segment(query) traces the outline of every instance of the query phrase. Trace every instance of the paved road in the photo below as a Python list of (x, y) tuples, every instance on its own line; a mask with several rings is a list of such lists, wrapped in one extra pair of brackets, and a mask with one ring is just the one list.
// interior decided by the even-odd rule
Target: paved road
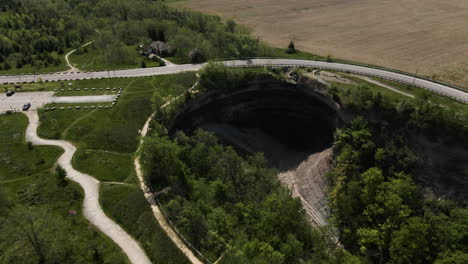
[[(417, 86), (464, 102), (468, 102), (468, 93), (451, 87), (406, 75), (388, 71), (347, 64), (319, 61), (288, 59), (253, 59), (251, 60), (236, 60), (222, 62), (226, 65), (232, 67), (259, 66), (281, 66), (285, 65), (294, 66), (301, 66), (332, 70), (345, 71), (369, 76), (373, 76), (396, 81)], [(57, 73), (36, 75), (8, 76), (0, 76), (0, 83), (31, 82), (40, 78), (43, 80), (54, 81), (69, 80), (90, 79), (124, 77), (136, 77), (173, 74), (186, 71), (197, 71), (205, 64), (185, 64), (168, 67), (144, 68), (125, 70), (90, 72), (79, 72), (75, 73), (71, 72)]]
[(81, 185), (84, 191), (85, 195), (83, 203), (83, 214), (90, 222), (122, 248), (130, 260), (134, 264), (152, 264), (144, 251), (137, 242), (124, 230), (104, 213), (99, 203), (99, 190), (100, 182), (89, 175), (80, 172), (74, 169), (71, 164), (72, 157), (76, 151), (76, 147), (69, 142), (61, 140), (46, 140), (38, 137), (36, 132), (39, 124), (39, 119), (36, 111), (30, 111), (25, 113), (30, 121), (26, 131), (26, 140), (31, 142), (36, 145), (51, 145), (58, 146), (64, 149), (64, 153), (58, 158), (57, 164), (63, 167), (67, 172), (67, 177)]
[(0, 113), (8, 110), (17, 109), (21, 110), (23, 105), (26, 103), (31, 103), (31, 107), (30, 110), (35, 110), (47, 104), (52, 103), (91, 103), (108, 102), (112, 102), (116, 97), (116, 95), (104, 95), (82, 96), (68, 96), (54, 97), (54, 92), (16, 92), (13, 96), (7, 97), (6, 94), (0, 94)]

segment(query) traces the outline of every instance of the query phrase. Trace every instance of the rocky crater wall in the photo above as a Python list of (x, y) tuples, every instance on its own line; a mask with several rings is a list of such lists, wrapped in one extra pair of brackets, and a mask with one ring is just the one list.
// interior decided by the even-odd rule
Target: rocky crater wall
[(209, 92), (199, 96), (186, 105), (185, 109), (175, 117), (170, 128), (170, 133), (181, 130), (189, 134), (198, 128), (213, 132), (225, 143), (231, 145), (246, 153), (263, 152), (271, 165), (279, 171), (278, 178), (280, 182), (291, 190), (292, 196), (300, 199), (309, 221), (313, 225), (321, 226), (326, 224), (326, 220), (329, 215), (329, 210), (327, 203), (328, 180), (325, 173), (331, 169), (331, 146), (335, 129), (343, 123), (339, 105), (329, 96), (324, 92), (323, 85), (310, 79), (301, 79), (296, 83), (273, 81), (252, 82), (241, 89), (233, 91), (221, 91)]

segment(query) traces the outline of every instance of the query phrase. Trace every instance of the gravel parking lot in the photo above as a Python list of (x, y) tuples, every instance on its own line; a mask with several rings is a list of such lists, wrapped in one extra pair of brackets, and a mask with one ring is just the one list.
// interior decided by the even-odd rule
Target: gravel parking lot
[(30, 110), (36, 110), (46, 104), (53, 103), (86, 103), (111, 102), (117, 97), (114, 95), (107, 95), (85, 96), (74, 96), (54, 97), (54, 92), (18, 92), (13, 95), (9, 97), (4, 94), (0, 94), (0, 113), (5, 111), (12, 110), (22, 110), (23, 105), (27, 103), (31, 103), (31, 107)]

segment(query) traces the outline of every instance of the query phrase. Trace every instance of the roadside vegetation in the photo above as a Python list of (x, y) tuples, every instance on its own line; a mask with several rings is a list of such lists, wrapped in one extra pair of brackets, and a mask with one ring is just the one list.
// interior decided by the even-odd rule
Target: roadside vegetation
[(377, 78), (373, 78), (380, 82), (396, 88), (401, 91), (409, 93), (420, 97), (424, 96), (428, 98), (432, 103), (446, 106), (450, 109), (453, 109), (461, 113), (466, 117), (468, 117), (468, 104), (453, 99), (442, 95), (435, 94), (421, 88), (392, 81)]
[(101, 203), (105, 209), (107, 214), (122, 226), (126, 228), (129, 233), (139, 241), (147, 254), (154, 263), (181, 264), (189, 263), (185, 256), (180, 252), (158, 224), (148, 203), (140, 189), (139, 184), (129, 185), (103, 184), (101, 188)]
[(53, 167), (55, 162), (62, 152), (59, 148), (46, 146), (33, 146), (24, 141), (25, 130), (27, 125), (27, 119), (23, 114), (0, 115), (0, 141), (1, 145), (0, 154), (0, 263), (128, 263), (126, 257), (117, 246), (88, 223), (81, 214), (81, 205), (83, 197), (82, 191), (78, 185), (63, 179), (63, 175), (59, 175)]

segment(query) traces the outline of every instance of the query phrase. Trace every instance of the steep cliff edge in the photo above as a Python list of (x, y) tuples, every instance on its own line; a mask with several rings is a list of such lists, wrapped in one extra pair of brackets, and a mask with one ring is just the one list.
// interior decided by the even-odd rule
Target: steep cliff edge
[(322, 226), (326, 225), (326, 219), (330, 216), (330, 211), (327, 202), (327, 194), (329, 182), (325, 173), (331, 170), (332, 149), (329, 148), (324, 151), (312, 154), (295, 169), (279, 173), (278, 178), (282, 184), (288, 187), (292, 192), (292, 196), (300, 199), (303, 207), (307, 214), (307, 218), (311, 224), (318, 226)]
[(332, 144), (334, 130), (343, 123), (339, 104), (334, 101), (332, 97), (327, 95), (322, 84), (306, 78), (302, 78), (295, 83), (291, 83), (276, 80), (268, 81), (254, 81), (239, 90), (208, 92), (197, 97), (187, 104), (183, 110), (174, 118), (169, 130), (173, 133), (178, 130), (190, 133), (198, 128), (213, 132), (227, 145), (232, 145), (243, 152), (248, 153), (263, 152), (272, 167), (276, 168), (279, 172), (278, 177), (279, 181), (291, 190), (293, 197), (299, 197), (311, 224), (319, 226), (325, 225), (329, 212), (327, 205), (327, 191), (328, 180), (325, 174), (331, 167)]

